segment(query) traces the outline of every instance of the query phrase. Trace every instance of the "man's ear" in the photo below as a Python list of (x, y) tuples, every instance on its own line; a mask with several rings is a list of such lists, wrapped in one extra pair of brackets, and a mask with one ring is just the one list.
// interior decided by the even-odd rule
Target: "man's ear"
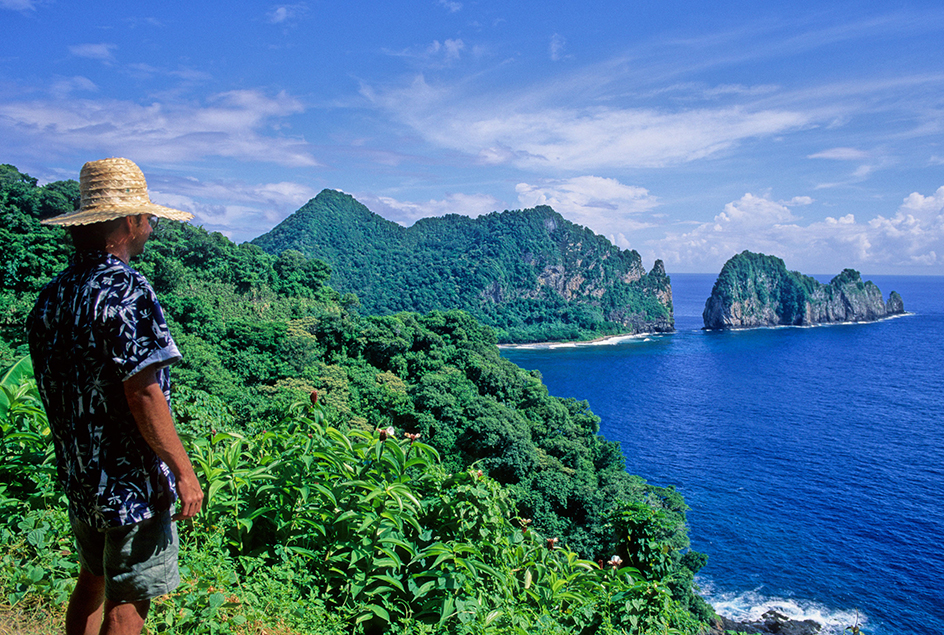
[(144, 226), (144, 225), (148, 223), (149, 216), (146, 214), (136, 214), (124, 217), (127, 219), (127, 227), (131, 234), (135, 234), (140, 233)]

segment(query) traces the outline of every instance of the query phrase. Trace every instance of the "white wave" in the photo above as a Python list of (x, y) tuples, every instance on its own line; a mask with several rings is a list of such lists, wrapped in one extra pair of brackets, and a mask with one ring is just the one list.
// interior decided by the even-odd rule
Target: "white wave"
[(908, 311), (900, 314), (887, 315), (873, 320), (832, 322), (820, 322), (809, 324), (794, 325), (790, 324), (782, 324), (741, 327), (725, 329), (706, 329), (712, 331), (725, 331), (731, 333), (737, 333), (758, 330), (801, 329), (812, 329), (837, 326), (851, 326), (872, 324), (902, 317), (916, 315)]
[(649, 341), (649, 337), (645, 334), (638, 334), (636, 335), (631, 335), (613, 336), (591, 341), (583, 342), (580, 343), (581, 346), (598, 346), (615, 345), (632, 341)]
[(760, 621), (765, 613), (774, 610), (796, 621), (811, 620), (821, 625), (823, 635), (840, 635), (846, 632), (846, 628), (857, 624), (861, 627), (867, 623), (867, 616), (855, 609), (832, 609), (816, 601), (791, 598), (773, 597), (763, 593), (763, 587), (748, 591), (737, 593), (716, 590), (712, 582), (699, 576), (698, 582), (702, 590), (702, 595), (718, 614), (736, 621), (747, 622)]

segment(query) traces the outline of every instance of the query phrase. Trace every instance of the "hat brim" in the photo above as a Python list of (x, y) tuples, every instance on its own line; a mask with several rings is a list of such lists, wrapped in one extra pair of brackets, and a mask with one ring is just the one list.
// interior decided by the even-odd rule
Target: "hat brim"
[(188, 221), (194, 217), (191, 213), (151, 203), (146, 203), (132, 207), (104, 206), (79, 210), (40, 221), (44, 225), (69, 226), (90, 224), (108, 221), (128, 216), (145, 214), (176, 221)]

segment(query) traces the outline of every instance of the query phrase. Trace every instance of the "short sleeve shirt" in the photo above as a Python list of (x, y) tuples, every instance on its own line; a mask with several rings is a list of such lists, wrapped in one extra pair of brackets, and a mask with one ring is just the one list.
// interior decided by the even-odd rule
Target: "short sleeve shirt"
[(156, 456), (139, 431), (125, 397), (123, 382), (149, 366), (158, 365), (158, 382), (169, 404), (170, 392), (169, 365), (182, 357), (173, 341), (153, 289), (142, 275), (113, 255), (102, 252), (79, 253), (72, 264), (42, 290), (28, 319), (29, 346), (37, 383), (50, 424), (56, 452), (58, 478), (68, 497), (71, 513), (78, 519), (100, 529), (136, 523), (170, 508), (175, 499), (174, 478), (167, 465)]

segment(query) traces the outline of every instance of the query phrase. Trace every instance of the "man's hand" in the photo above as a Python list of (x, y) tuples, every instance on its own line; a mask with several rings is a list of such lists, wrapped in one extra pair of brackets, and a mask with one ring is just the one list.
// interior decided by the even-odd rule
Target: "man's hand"
[(131, 411), (139, 430), (147, 443), (168, 466), (174, 475), (181, 508), (180, 512), (173, 515), (173, 520), (180, 520), (192, 518), (200, 511), (204, 495), (189, 459), (177, 434), (167, 402), (157, 380), (156, 368), (152, 366), (141, 371), (124, 382), (124, 391)]
[(192, 479), (177, 478), (176, 486), (178, 494), (178, 499), (180, 503), (180, 511), (173, 515), (172, 519), (176, 521), (190, 519), (200, 512), (204, 495), (198, 480), (194, 474)]

